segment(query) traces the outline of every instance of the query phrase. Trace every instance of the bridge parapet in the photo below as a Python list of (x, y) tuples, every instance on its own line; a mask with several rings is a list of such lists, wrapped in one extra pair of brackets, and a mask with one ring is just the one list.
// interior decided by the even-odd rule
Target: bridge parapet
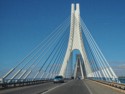
[(0, 88), (5, 88), (12, 87), (16, 87), (30, 85), (38, 84), (50, 82), (53, 80), (51, 79), (45, 79), (39, 80), (25, 79), (12, 79), (14, 80), (10, 79), (8, 79), (4, 80), (1, 84), (0, 82)]

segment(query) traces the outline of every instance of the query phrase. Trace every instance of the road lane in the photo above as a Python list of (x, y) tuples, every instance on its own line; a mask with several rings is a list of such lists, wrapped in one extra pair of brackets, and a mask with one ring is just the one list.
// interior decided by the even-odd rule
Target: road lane
[(91, 94), (87, 87), (86, 86), (83, 82), (83, 80), (73, 80), (63, 85), (51, 90), (47, 91), (43, 93), (40, 94)]

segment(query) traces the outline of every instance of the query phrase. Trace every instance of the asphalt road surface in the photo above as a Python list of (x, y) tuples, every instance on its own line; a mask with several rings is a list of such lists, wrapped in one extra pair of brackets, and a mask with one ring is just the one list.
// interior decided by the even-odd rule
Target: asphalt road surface
[(0, 90), (0, 94), (125, 94), (125, 93), (122, 93), (118, 91), (105, 86), (95, 82), (88, 80), (70, 80), (72, 81), (67, 81), (64, 83), (60, 83), (54, 84), (53, 82), (45, 83), (37, 85), (27, 86), (14, 88), (10, 89)]
[(0, 94), (90, 94), (87, 88), (83, 82), (82, 80), (73, 80), (71, 81), (67, 81), (64, 83), (59, 83), (55, 84), (51, 82), (49, 83), (47, 83), (36, 85), (31, 86), (19, 87), (11, 89), (2, 90), (1, 89)]
[(45, 92), (42, 94), (92, 94), (90, 92), (83, 81), (81, 80), (72, 80), (74, 81), (67, 82), (67, 83), (60, 86), (51, 90)]
[(114, 89), (108, 87), (103, 85), (104, 84), (100, 84), (90, 80), (72, 80), (74, 81), (67, 82), (67, 83), (53, 88), (49, 90), (44, 92), (45, 93), (40, 93), (43, 94), (125, 94), (125, 93), (123, 93)]

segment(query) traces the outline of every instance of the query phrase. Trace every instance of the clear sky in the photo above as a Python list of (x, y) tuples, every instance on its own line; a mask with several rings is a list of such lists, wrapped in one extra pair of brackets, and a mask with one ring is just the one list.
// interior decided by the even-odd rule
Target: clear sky
[(100, 48), (109, 62), (113, 65), (125, 64), (125, 0), (0, 0), (0, 68), (2, 69), (6, 67), (12, 67), (17, 63), (23, 59), (34, 47), (38, 44), (48, 35), (62, 22), (70, 15), (71, 3), (73, 2), (77, 3), (76, 2), (80, 3), (81, 16)]

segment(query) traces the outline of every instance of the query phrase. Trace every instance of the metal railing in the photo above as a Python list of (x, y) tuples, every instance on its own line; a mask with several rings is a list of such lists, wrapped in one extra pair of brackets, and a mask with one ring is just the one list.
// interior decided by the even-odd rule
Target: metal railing
[(5, 81), (4, 79), (2, 83), (0, 83), (0, 88), (5, 88), (14, 87), (25, 86), (30, 85), (39, 84), (43, 83), (52, 82), (52, 79), (43, 79), (39, 80), (39, 79), (34, 80), (30, 79), (12, 79), (14, 80), (10, 79), (5, 79)]

